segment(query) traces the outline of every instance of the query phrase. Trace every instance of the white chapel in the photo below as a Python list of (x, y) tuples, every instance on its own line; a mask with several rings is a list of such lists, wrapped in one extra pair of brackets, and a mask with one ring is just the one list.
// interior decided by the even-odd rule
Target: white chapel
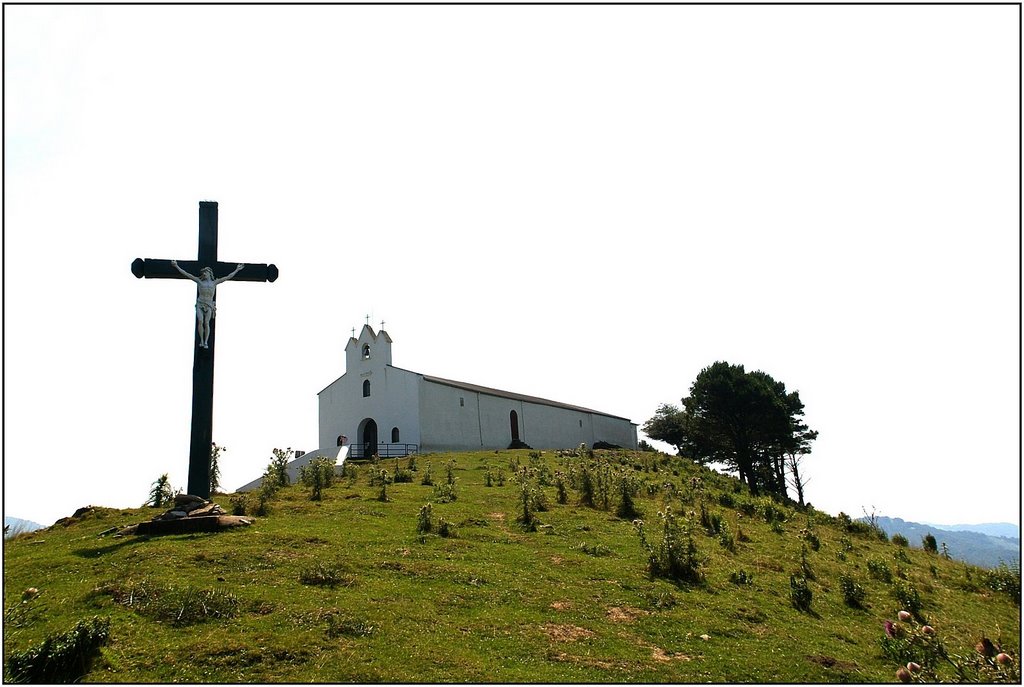
[(543, 449), (571, 448), (585, 442), (589, 447), (599, 442), (635, 449), (637, 445), (637, 425), (625, 418), (579, 406), (417, 373), (392, 365), (392, 339), (385, 330), (377, 332), (365, 324), (358, 337), (350, 337), (346, 346), (346, 372), (319, 393), (319, 447), (339, 447), (344, 440), (351, 458), (367, 457), (375, 453), (383, 457), (429, 452), (504, 449), (515, 446)]

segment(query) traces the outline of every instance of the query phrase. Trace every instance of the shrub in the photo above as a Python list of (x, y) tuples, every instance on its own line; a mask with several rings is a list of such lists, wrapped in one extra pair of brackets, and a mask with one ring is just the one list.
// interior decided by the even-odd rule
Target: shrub
[(325, 457), (315, 459), (300, 469), (300, 482), (311, 489), (310, 499), (314, 501), (322, 501), (322, 490), (332, 484), (334, 476), (335, 461)]
[(926, 622), (921, 612), (923, 605), (918, 591), (911, 583), (901, 580), (897, 580), (892, 589), (893, 595), (897, 602), (900, 608), (909, 611), (919, 622)]
[(1021, 603), (1021, 572), (1019, 567), (1013, 567), (1002, 562), (995, 568), (984, 572), (982, 582), (986, 586), (994, 591), (1005, 594), (1018, 605)]
[(431, 464), (429, 461), (421, 477), (421, 484), (425, 486), (433, 486), (434, 484), (432, 479), (431, 468)]
[(753, 518), (756, 514), (757, 507), (755, 503), (748, 501), (744, 501), (739, 503), (739, 509), (744, 515), (748, 517)]
[(619, 499), (619, 503), (616, 514), (620, 518), (631, 519), (636, 518), (639, 514), (634, 501), (634, 498), (639, 491), (640, 485), (639, 481), (633, 476), (624, 471), (618, 474), (616, 483)]
[(733, 508), (735, 504), (734, 498), (732, 494), (728, 492), (721, 492), (718, 497), (718, 504), (725, 508)]
[(585, 463), (580, 467), (579, 480), (580, 504), (593, 508), (595, 505), (595, 494), (596, 488), (594, 483), (594, 479)]
[(936, 539), (933, 535), (929, 533), (922, 538), (922, 548), (927, 552), (933, 554), (938, 554), (938, 548)]
[(173, 500), (174, 494), (173, 490), (170, 484), (168, 474), (164, 473), (152, 484), (148, 499), (144, 505), (159, 508), (167, 505)]
[(293, 454), (290, 447), (284, 450), (276, 448), (272, 449), (273, 457), (268, 467), (267, 472), (278, 487), (284, 487), (290, 485), (290, 478), (287, 471), (287, 465), (289, 461), (289, 455)]
[(800, 535), (801, 539), (809, 544), (814, 551), (818, 551), (820, 548), (820, 540), (816, 533), (811, 528), (805, 528), (800, 531)]
[(738, 586), (747, 585), (752, 585), (753, 581), (753, 574), (749, 573), (742, 569), (738, 571), (731, 573), (729, 578), (731, 583)]
[(792, 605), (802, 612), (808, 612), (811, 610), (812, 596), (812, 592), (807, 583), (807, 579), (803, 577), (799, 578), (791, 574), (790, 583), (790, 597)]
[(434, 498), (437, 503), (448, 503), (457, 500), (457, 495), (455, 489), (455, 485), (451, 483), (443, 483), (434, 486)]
[(842, 575), (839, 579), (841, 589), (843, 593), (845, 603), (850, 607), (860, 609), (864, 607), (863, 603), (866, 596), (866, 592), (865, 588), (849, 575)]
[(453, 525), (443, 517), (440, 517), (437, 527), (437, 531), (438, 535), (444, 538), (455, 538), (456, 533)]
[(557, 495), (556, 499), (558, 503), (563, 505), (568, 503), (568, 496), (562, 472), (556, 472), (555, 475)]
[(899, 533), (895, 533), (891, 538), (891, 542), (897, 546), (906, 548), (909, 544), (907, 538), (903, 534)]
[(535, 514), (538, 497), (535, 492), (537, 491), (528, 480), (524, 479), (520, 482), (520, 495), (519, 500), (520, 512), (516, 519), (526, 531), (536, 531), (537, 527), (539, 523)]
[(641, 519), (634, 521), (642, 546), (648, 551), (648, 572), (653, 577), (660, 577), (682, 582), (699, 583), (704, 579), (700, 570), (701, 562), (689, 528), (680, 526), (670, 508), (658, 513), (662, 525), (661, 538), (656, 545), (652, 545), (647, 541)]
[(102, 645), (109, 640), (109, 619), (94, 617), (89, 620), (81, 620), (68, 632), (50, 635), (38, 646), (24, 651), (10, 654), (7, 663), (7, 669), (12, 681), (32, 683), (77, 683), (89, 671), (92, 661)]
[(884, 560), (876, 559), (868, 559), (867, 564), (869, 575), (873, 578), (888, 583), (892, 583), (892, 572), (888, 565)]
[(720, 524), (718, 538), (722, 547), (731, 552), (735, 552), (735, 541), (727, 522), (722, 521)]
[(431, 504), (427, 502), (419, 511), (417, 517), (417, 530), (418, 534), (423, 535), (430, 533), (433, 529), (432, 508)]

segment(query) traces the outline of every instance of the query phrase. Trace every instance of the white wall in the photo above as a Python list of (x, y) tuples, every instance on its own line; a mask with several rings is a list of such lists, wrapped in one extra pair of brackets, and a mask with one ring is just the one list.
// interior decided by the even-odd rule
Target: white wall
[(592, 446), (596, 441), (603, 441), (634, 449), (637, 444), (636, 427), (628, 420), (496, 396), (422, 380), (420, 387), (420, 397), (422, 432), (421, 451), (500, 449), (508, 447), (512, 440), (510, 412), (514, 410), (518, 414), (519, 439), (536, 449), (572, 448), (582, 443)]
[[(378, 426), (378, 443), (390, 443), (392, 428), (398, 427), (400, 443), (420, 444), (419, 391), (420, 375), (391, 366), (391, 344), (384, 331), (375, 336), (369, 327), (364, 327), (358, 339), (349, 341), (346, 351), (346, 373), (319, 394), (319, 447), (335, 446), (339, 433), (347, 436), (350, 444), (357, 443), (359, 425), (366, 418), (372, 418)], [(370, 345), (370, 358), (364, 359), (360, 353), (364, 344)], [(370, 397), (363, 397), (363, 381), (370, 381)]]

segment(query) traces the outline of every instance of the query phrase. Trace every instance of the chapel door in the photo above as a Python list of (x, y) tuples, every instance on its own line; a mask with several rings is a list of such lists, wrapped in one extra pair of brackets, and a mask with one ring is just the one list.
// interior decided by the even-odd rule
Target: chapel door
[(368, 419), (365, 424), (363, 432), (363, 440), (364, 458), (369, 458), (378, 452), (378, 445), (377, 426), (374, 420)]
[(510, 426), (512, 441), (515, 442), (520, 442), (518, 417), (517, 412), (513, 409), (510, 413)]

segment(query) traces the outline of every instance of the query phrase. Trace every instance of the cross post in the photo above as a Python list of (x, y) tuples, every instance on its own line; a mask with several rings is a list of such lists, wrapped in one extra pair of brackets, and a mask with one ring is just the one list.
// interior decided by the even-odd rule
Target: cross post
[[(192, 278), (197, 284), (197, 318), (201, 317), (199, 304), (204, 300), (203, 287), (193, 275), (200, 275), (203, 268), (210, 268), (214, 279), (229, 278), (234, 281), (274, 282), (278, 276), (276, 265), (247, 263), (240, 267), (238, 263), (218, 262), (217, 257), (218, 229), (218, 206), (216, 202), (204, 201), (199, 204), (199, 235), (197, 260), (174, 261), (162, 259), (138, 258), (132, 263), (131, 271), (138, 278), (179, 279)], [(209, 498), (212, 436), (213, 386), (214, 377), (215, 307), (212, 307), (208, 320), (208, 332), (204, 343), (197, 323), (194, 345), (192, 412), (188, 483), (188, 494)], [(215, 305), (215, 290), (211, 297)]]

